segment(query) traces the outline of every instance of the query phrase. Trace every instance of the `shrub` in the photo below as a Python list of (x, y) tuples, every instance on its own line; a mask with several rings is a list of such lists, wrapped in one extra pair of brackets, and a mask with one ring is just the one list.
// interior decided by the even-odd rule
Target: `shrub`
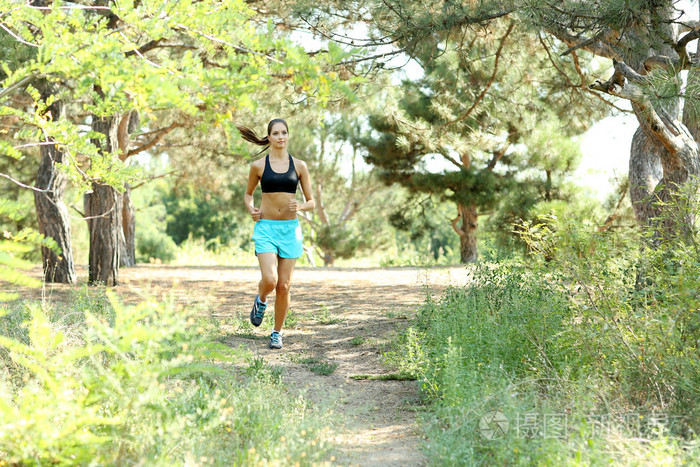
[[(68, 464), (73, 465), (123, 465), (132, 464), (165, 465), (196, 463), (200, 464), (245, 465), (263, 462), (299, 462), (306, 465), (321, 461), (329, 448), (324, 439), (323, 417), (318, 413), (311, 414), (304, 399), (286, 393), (275, 379), (236, 369), (247, 356), (215, 342), (208, 336), (207, 326), (194, 313), (167, 302), (146, 301), (136, 306), (124, 307), (103, 290), (80, 290), (72, 308), (52, 310), (33, 304), (18, 304), (0, 319), (0, 384), (4, 395), (0, 403), (0, 458), (11, 464), (24, 465)], [(26, 334), (16, 332), (18, 321), (25, 318)]]
[(166, 263), (175, 259), (177, 254), (177, 247), (172, 238), (151, 223), (145, 222), (141, 222), (136, 230), (136, 245), (137, 261), (147, 263), (155, 259), (159, 260)]
[[(404, 372), (418, 376), (424, 396), (432, 404), (423, 424), (428, 439), (424, 447), (433, 465), (648, 464), (696, 464), (700, 459), (695, 435), (700, 427), (700, 365), (696, 356), (700, 338), (699, 314), (700, 256), (696, 231), (688, 237), (650, 237), (641, 251), (638, 238), (594, 231), (587, 223), (571, 224), (552, 216), (525, 227), (522, 233), (533, 253), (529, 260), (482, 264), (475, 271), (473, 283), (462, 289), (449, 289), (439, 301), (430, 297), (388, 358)], [(493, 412), (510, 424), (500, 438), (492, 439), (484, 435), (482, 424), (493, 429)], [(548, 436), (542, 421), (553, 415), (567, 420), (559, 436)], [(521, 431), (528, 422), (539, 421), (530, 434)]]

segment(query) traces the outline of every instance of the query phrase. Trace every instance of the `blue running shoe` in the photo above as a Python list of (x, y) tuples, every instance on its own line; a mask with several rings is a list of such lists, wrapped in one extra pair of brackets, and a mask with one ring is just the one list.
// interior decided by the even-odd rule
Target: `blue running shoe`
[(257, 295), (254, 302), (250, 315), (250, 320), (253, 325), (257, 327), (261, 325), (265, 312), (267, 303), (262, 303), (259, 299), (259, 295)]
[(277, 331), (273, 331), (270, 337), (269, 348), (272, 349), (280, 349), (283, 347), (281, 334)]

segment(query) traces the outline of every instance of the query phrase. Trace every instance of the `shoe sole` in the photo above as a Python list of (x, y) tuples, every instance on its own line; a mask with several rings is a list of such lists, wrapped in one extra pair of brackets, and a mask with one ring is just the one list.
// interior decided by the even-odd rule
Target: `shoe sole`
[(262, 323), (262, 318), (260, 322), (256, 324), (254, 320), (254, 309), (252, 309), (250, 315), (250, 320), (251, 324), (252, 324), (257, 327)]
[[(253, 306), (250, 313), (250, 321), (254, 326), (258, 327), (261, 325), (262, 321), (262, 317), (261, 316), (260, 322), (256, 324), (254, 318), (258, 296), (256, 296), (256, 301)], [(263, 313), (263, 318), (264, 316), (264, 311)]]

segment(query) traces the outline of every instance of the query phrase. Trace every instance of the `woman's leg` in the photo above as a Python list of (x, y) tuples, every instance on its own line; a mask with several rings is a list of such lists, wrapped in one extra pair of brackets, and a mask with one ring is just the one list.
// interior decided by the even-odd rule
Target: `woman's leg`
[(275, 306), (275, 324), (274, 329), (279, 332), (281, 330), (289, 308), (290, 296), (290, 286), (292, 275), (296, 261), (296, 258), (279, 258), (277, 268), (277, 274)]
[(261, 279), (258, 288), (258, 294), (261, 302), (266, 302), (268, 294), (270, 294), (276, 287), (278, 283), (277, 262), (277, 257), (276, 253), (259, 253), (257, 256), (259, 262), (261, 273)]

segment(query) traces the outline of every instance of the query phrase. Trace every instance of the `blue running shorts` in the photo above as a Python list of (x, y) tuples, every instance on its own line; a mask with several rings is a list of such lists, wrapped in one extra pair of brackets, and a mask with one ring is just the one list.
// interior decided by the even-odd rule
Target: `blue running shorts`
[(298, 219), (286, 220), (276, 220), (260, 219), (255, 225), (252, 239), (255, 244), (255, 251), (256, 255), (260, 253), (275, 253), (282, 258), (298, 258), (302, 256), (303, 252), (302, 242), (303, 238), (302, 231)]

